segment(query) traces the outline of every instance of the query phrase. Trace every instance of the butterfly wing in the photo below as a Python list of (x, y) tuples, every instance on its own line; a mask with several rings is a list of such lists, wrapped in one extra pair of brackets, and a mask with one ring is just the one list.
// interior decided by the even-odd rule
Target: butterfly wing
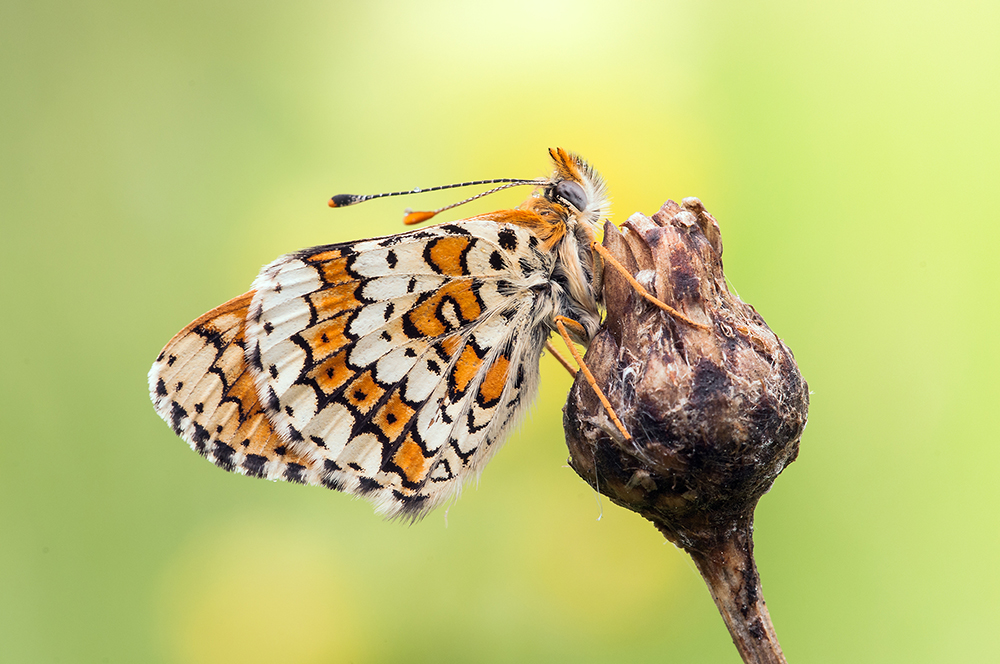
[(150, 389), (157, 412), (195, 449), (221, 467), (239, 473), (322, 485), (369, 498), (384, 515), (418, 518), (459, 491), (464, 481), (477, 475), (535, 395), (540, 353), (548, 336), (546, 298), (537, 295), (548, 283), (553, 259), (528, 227), (475, 218), (384, 238), (312, 248), (284, 256), (263, 269), (250, 292), (219, 307), (193, 322), (168, 344), (150, 371)]
[(247, 323), (247, 359), (257, 378), (258, 393), (274, 427), (296, 452), (311, 461), (325, 484), (371, 499), (380, 513), (418, 517), (455, 494), (467, 478), (476, 476), (535, 393), (540, 352), (548, 335), (533, 288), (546, 283), (551, 261), (529, 229), (482, 219), (470, 220), (363, 242), (318, 247), (282, 257), (263, 270), (253, 285), (255, 292)]
[(381, 513), (418, 517), (455, 494), (466, 479), (477, 474), (534, 394), (540, 353), (549, 331), (541, 325), (533, 286), (546, 283), (550, 260), (530, 231), (517, 226), (475, 219), (363, 242), (318, 247), (282, 257), (264, 269), (254, 283), (255, 292), (247, 323), (247, 358), (256, 375), (259, 395), (274, 427), (296, 452), (312, 461), (326, 484), (371, 499)]
[(284, 443), (274, 430), (258, 398), (253, 375), (245, 363), (245, 319), (254, 294), (252, 290), (216, 308), (197, 319), (180, 332), (167, 344), (154, 363), (149, 373), (149, 387), (155, 410), (192, 448), (220, 467), (233, 472), (252, 476), (318, 483), (320, 475), (307, 469), (306, 461)]

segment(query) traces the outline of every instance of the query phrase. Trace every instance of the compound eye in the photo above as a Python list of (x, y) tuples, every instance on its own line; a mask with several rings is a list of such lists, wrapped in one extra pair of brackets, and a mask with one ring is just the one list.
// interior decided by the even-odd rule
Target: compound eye
[(569, 180), (563, 180), (558, 183), (555, 188), (556, 196), (573, 206), (576, 210), (581, 212), (585, 210), (587, 206), (587, 199), (585, 191), (580, 185), (573, 181)]

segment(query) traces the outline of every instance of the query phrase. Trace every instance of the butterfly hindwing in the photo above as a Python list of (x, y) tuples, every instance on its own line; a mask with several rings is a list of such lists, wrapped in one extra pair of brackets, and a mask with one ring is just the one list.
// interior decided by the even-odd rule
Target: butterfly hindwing
[(312, 248), (283, 257), (264, 268), (254, 284), (255, 293), (247, 318), (247, 361), (254, 371), (261, 400), (274, 427), (297, 453), (310, 460), (330, 485), (368, 497), (386, 514), (422, 514), (460, 490), (463, 480), (476, 475), (533, 395), (539, 355), (549, 331), (538, 329), (532, 286), (547, 280), (550, 257), (534, 248), (531, 232), (521, 227), (474, 219), (374, 240)]

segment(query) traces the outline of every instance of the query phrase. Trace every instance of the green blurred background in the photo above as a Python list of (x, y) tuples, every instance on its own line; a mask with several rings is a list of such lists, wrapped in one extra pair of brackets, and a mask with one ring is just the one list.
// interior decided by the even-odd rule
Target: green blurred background
[[(793, 662), (1000, 662), (998, 374), (998, 217), (994, 207), (1000, 175), (1000, 4), (988, 2), (554, 2), (103, 2), (5, 1), (0, 9), (0, 659), (4, 662), (419, 662), (594, 661), (737, 662), (736, 651), (694, 566), (645, 522), (596, 496), (566, 465), (560, 411), (570, 379), (550, 358), (543, 359), (543, 390), (531, 416), (460, 502), (411, 527), (376, 518), (368, 503), (312, 487), (277, 484), (227, 474), (200, 459), (159, 420), (147, 399), (146, 371), (163, 344), (188, 321), (247, 288), (261, 265), (295, 248), (399, 231), (402, 207), (424, 209), (456, 200), (451, 193), (330, 212), (324, 200), (336, 192), (366, 193), (489, 177), (533, 177), (548, 172), (546, 148), (560, 145), (584, 155), (608, 178), (618, 223), (635, 211), (654, 212), (665, 199), (698, 195), (721, 222), (729, 280), (794, 351), (814, 394), (800, 456), (758, 506), (757, 556), (768, 604), (784, 649)], [(519, 202), (520, 190), (462, 208), (463, 216)]]

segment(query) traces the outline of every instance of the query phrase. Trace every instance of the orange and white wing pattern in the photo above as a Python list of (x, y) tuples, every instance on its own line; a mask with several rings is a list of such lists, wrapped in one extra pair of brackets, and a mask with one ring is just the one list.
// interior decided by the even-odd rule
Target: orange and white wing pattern
[(191, 447), (222, 468), (242, 474), (271, 479), (293, 479), (314, 483), (318, 482), (318, 475), (306, 473), (305, 460), (287, 447), (275, 432), (258, 398), (253, 376), (244, 360), (244, 339), (246, 316), (253, 294), (249, 292), (221, 305), (192, 322), (171, 340), (156, 359), (149, 374), (151, 395), (156, 411)]
[(325, 486), (369, 498), (385, 515), (417, 518), (457, 493), (467, 479), (477, 476), (535, 396), (540, 355), (558, 314), (574, 318), (591, 337), (601, 322), (594, 285), (599, 268), (587, 241), (606, 203), (599, 178), (580, 159), (561, 151), (551, 151), (558, 169), (546, 189), (518, 208), (382, 238), (311, 248), (279, 258), (261, 271), (249, 292), (199, 318), (170, 341), (150, 371), (150, 389), (157, 412), (195, 449), (222, 468), (245, 474)]
[(538, 317), (532, 285), (545, 283), (553, 257), (533, 246), (533, 234), (517, 226), (475, 219), (360, 243), (319, 247), (283, 257), (264, 269), (254, 284), (255, 293), (247, 324), (247, 359), (256, 374), (259, 394), (277, 431), (294, 449), (322, 466), (327, 484), (371, 498), (380, 512), (421, 514), (449, 497), (493, 455), (501, 438), (534, 395), (540, 353), (550, 332), (535, 322)]

